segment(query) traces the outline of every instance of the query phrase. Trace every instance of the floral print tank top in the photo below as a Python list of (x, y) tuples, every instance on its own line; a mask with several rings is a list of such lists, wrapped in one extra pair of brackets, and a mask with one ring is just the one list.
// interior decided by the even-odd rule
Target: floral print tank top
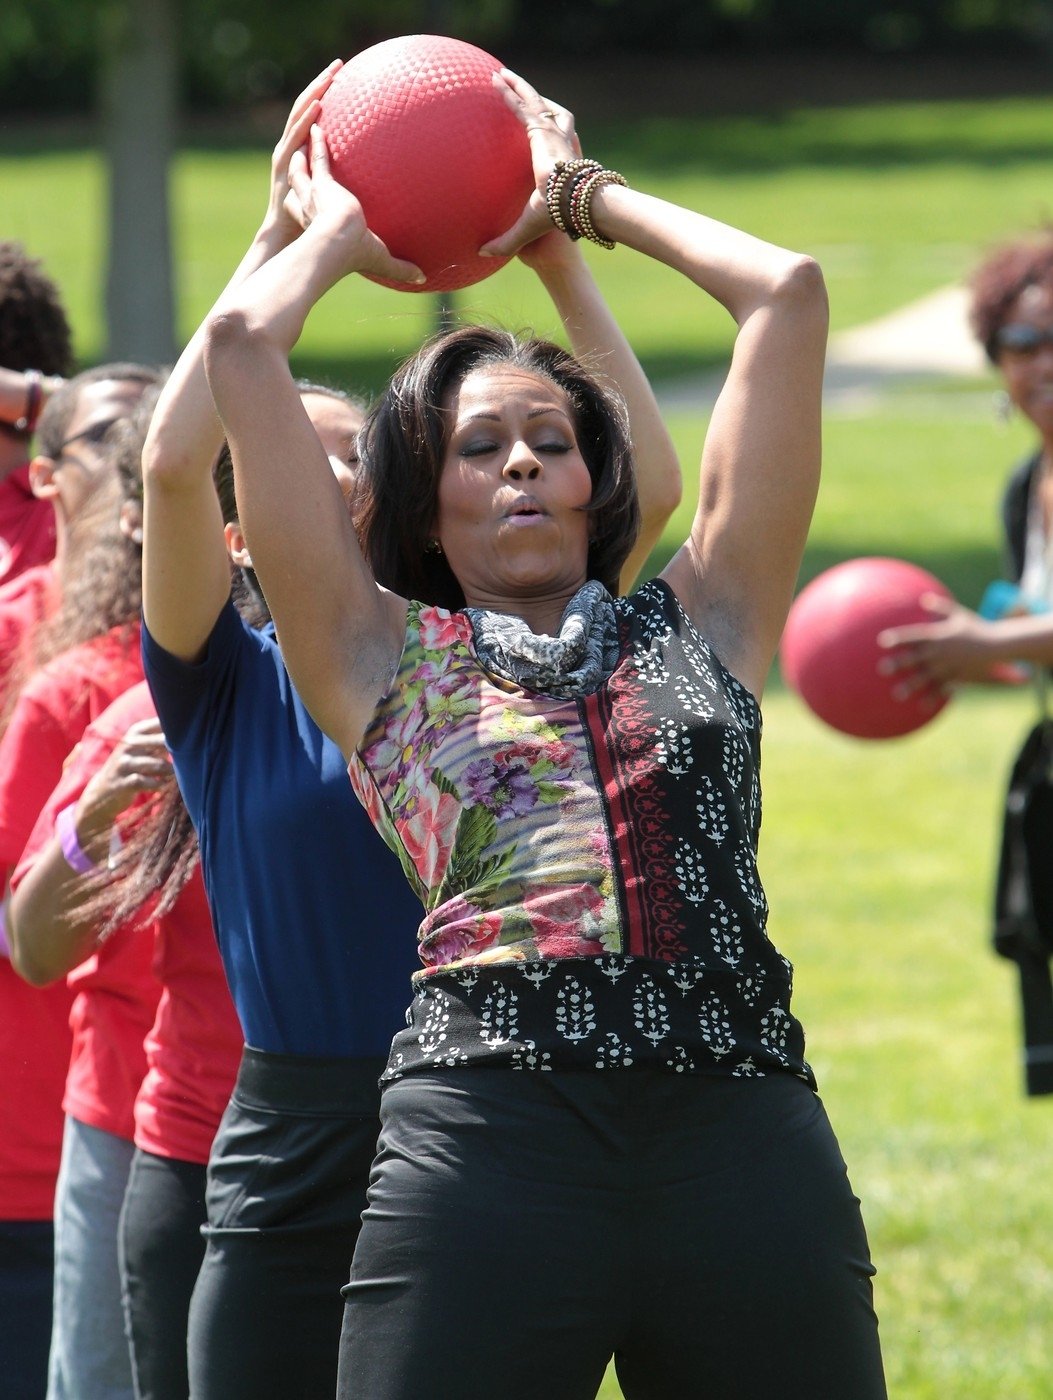
[(759, 778), (760, 713), (754, 698), (720, 663), (665, 583), (656, 579), (615, 604), (620, 643), (618, 664), (593, 695), (568, 701), (526, 691), (486, 673), (475, 658), (471, 624), (463, 614), (411, 603), (400, 669), (348, 769), (356, 792), (426, 906), (418, 941), (423, 968), (416, 976), (406, 1029), (396, 1034), (385, 1078), (434, 1067), (504, 1063), (520, 1069), (657, 1067), (680, 1073), (748, 1075), (789, 1071), (814, 1085), (799, 1024), (790, 1012), (792, 968), (766, 937), (767, 904), (755, 864), (761, 809)]

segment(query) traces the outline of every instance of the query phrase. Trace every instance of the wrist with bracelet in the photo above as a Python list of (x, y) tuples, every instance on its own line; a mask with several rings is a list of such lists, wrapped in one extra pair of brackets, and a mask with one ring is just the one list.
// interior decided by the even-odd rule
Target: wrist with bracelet
[(98, 868), (98, 863), (84, 851), (80, 843), (76, 825), (76, 806), (72, 803), (59, 811), (55, 820), (55, 832), (59, 842), (63, 857), (72, 870), (78, 874), (90, 874)]
[[(76, 804), (72, 803), (59, 811), (55, 819), (55, 831), (65, 861), (75, 873), (87, 875), (97, 871), (101, 863), (88, 854), (81, 845), (76, 824)], [(111, 828), (107, 865), (110, 870), (114, 869), (116, 858), (123, 845), (116, 824)]]
[(39, 370), (27, 369), (22, 373), (25, 384), (25, 401), (22, 415), (14, 421), (13, 426), (20, 433), (32, 434), (39, 417), (43, 400), (43, 376)]
[(605, 185), (614, 184), (626, 186), (627, 182), (619, 172), (604, 168), (599, 161), (581, 158), (573, 160), (556, 162), (546, 184), (545, 203), (554, 226), (573, 240), (585, 239), (607, 249), (614, 249), (615, 242), (602, 236), (596, 230), (591, 217), (592, 201), (596, 191)]

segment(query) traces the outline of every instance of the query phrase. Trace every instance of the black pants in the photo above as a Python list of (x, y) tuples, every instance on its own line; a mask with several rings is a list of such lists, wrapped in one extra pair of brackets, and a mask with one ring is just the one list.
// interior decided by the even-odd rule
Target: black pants
[(333, 1400), (342, 1313), (340, 1290), (347, 1281), (378, 1132), (380, 1060), (329, 1060), (271, 1055), (246, 1048), (232, 1097), (216, 1138), (207, 1176), (207, 1249), (191, 1305), (189, 1345), (191, 1396), (201, 1400)]
[(54, 1277), (54, 1234), (52, 1221), (15, 1221), (0, 1221), (0, 1394), (7, 1400), (44, 1400), (47, 1388)]
[(190, 1301), (206, 1247), (200, 1231), (205, 1221), (205, 1167), (199, 1164), (157, 1156), (137, 1149), (133, 1158), (119, 1224), (119, 1244), (125, 1316), (131, 1348), (133, 1378), (137, 1400), (187, 1400), (189, 1385), (187, 1361), (187, 1336)]
[(872, 1298), (872, 1268), (858, 1205), (822, 1104), (806, 1085), (788, 1075), (727, 1080), (639, 1070), (587, 1073), (465, 1068), (409, 1076), (384, 1090), (380, 1145), (347, 1297), (337, 1395), (343, 1400), (495, 1400), (592, 1400), (613, 1354), (626, 1400), (884, 1400), (885, 1391)]

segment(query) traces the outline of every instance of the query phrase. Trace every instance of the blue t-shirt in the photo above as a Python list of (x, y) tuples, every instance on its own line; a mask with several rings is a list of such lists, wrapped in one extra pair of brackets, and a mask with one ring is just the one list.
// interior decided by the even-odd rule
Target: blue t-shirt
[(247, 1043), (260, 1051), (311, 1056), (386, 1056), (393, 1034), (404, 1024), (412, 973), (419, 968), (415, 939), (423, 912), (396, 860), (377, 834), (353, 794), (342, 753), (315, 725), (288, 677), (272, 628), (253, 631), (227, 602), (210, 636), (204, 660), (194, 666), (177, 660), (142, 630), (144, 667), (187, 806), (198, 833), (203, 876), (227, 978)]

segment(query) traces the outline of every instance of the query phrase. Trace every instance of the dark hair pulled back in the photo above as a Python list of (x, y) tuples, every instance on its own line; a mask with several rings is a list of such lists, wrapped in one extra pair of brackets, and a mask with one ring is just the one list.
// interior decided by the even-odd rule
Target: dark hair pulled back
[(638, 535), (639, 513), (627, 417), (622, 401), (565, 350), (554, 343), (493, 328), (465, 327), (433, 338), (403, 364), (367, 418), (359, 438), (360, 465), (356, 501), (356, 524), (367, 560), (378, 582), (403, 596), (453, 610), (464, 605), (464, 594), (444, 555), (426, 549), (437, 513), (438, 492), (448, 431), (447, 398), (469, 374), (479, 369), (508, 365), (542, 377), (563, 390), (569, 402), (578, 443), (592, 480), (592, 529), (587, 577), (601, 581), (613, 595), (618, 591), (618, 577)]

